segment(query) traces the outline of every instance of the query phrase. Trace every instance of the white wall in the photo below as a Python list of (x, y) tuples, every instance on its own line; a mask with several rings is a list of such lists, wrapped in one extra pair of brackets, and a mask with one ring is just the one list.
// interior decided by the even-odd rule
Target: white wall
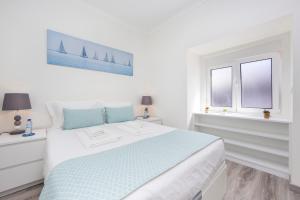
[[(150, 35), (148, 39), (148, 67), (151, 79), (147, 80), (151, 83), (149, 90), (153, 95), (156, 100), (156, 105), (157, 113), (162, 116), (166, 124), (183, 128), (187, 127), (188, 122), (187, 117), (187, 66), (186, 61), (187, 49), (214, 41), (218, 39), (227, 36), (241, 34), (246, 30), (251, 28), (274, 20), (292, 13), (292, 0), (256, 0), (252, 1), (228, 0), (211, 0), (204, 1), (196, 7), (171, 19), (161, 27)], [(259, 37), (264, 33), (260, 33)], [(226, 42), (224, 44), (226, 49)]]
[[(3, 94), (7, 92), (27, 92), (30, 94), (33, 107), (32, 112), (32, 116), (35, 127), (40, 127), (49, 126), (50, 122), (45, 106), (45, 101), (62, 100), (68, 100), (91, 99), (97, 98), (106, 100), (121, 101), (130, 101), (137, 103), (144, 90), (142, 89), (144, 61), (144, 36), (137, 31), (100, 12), (100, 11), (78, 0), (72, 1), (48, 0), (30, 0), (26, 1), (14, 0), (1, 1), (0, 12), (0, 45), (0, 102), (2, 102)], [(132, 77), (101, 72), (77, 69), (51, 65), (47, 65), (46, 54), (46, 29), (51, 29), (80, 38), (96, 42), (133, 53), (134, 55), (134, 76)], [(0, 131), (6, 130), (12, 128), (12, 112), (0, 112)]]
[(300, 155), (299, 157), (300, 149), (300, 81), (299, 77), (300, 71), (300, 0), (294, 0), (294, 14), (295, 12), (294, 19), (293, 45), (294, 61), (294, 67), (293, 76), (294, 74), (293, 91), (294, 95), (293, 102), (293, 122), (290, 129), (290, 141), (291, 147), (290, 145), (291, 157), (290, 167), (291, 173), (291, 182), (292, 184), (300, 186)]
[[(193, 117), (193, 113), (195, 112), (199, 112), (200, 110), (201, 94), (200, 96), (201, 86), (201, 75), (200, 71), (201, 71), (200, 67), (202, 64), (201, 60), (199, 55), (191, 51), (187, 51), (187, 77), (189, 77), (187, 84), (187, 102), (189, 102), (187, 105), (187, 119), (191, 119)], [(188, 124), (189, 129), (193, 129), (193, 123), (189, 123), (189, 126)]]

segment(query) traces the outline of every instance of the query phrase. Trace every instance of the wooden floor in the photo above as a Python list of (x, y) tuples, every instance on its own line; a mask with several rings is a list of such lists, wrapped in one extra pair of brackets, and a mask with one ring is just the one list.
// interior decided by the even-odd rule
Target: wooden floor
[(300, 200), (300, 192), (299, 188), (294, 188), (290, 187), (288, 181), (279, 177), (272, 175), (247, 167), (232, 162), (228, 162), (227, 165), (228, 172), (227, 188), (227, 192), (223, 200)]
[[(297, 192), (293, 191), (293, 190), (289, 185), (287, 180), (247, 167), (231, 162), (227, 162), (228, 168), (228, 181), (227, 185), (228, 189), (226, 194), (223, 200), (300, 200), (300, 191), (297, 187)], [(42, 188), (42, 185), (38, 185), (11, 195), (6, 197), (0, 198), (2, 200), (37, 200), (40, 192)]]

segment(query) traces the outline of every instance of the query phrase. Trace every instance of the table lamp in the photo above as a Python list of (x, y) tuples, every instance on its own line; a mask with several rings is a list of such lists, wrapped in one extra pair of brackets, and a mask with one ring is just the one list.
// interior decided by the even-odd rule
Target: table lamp
[[(141, 104), (143, 105), (147, 105), (145, 106), (149, 105), (152, 105), (152, 100), (151, 96), (142, 96), (142, 99)], [(149, 118), (149, 114), (148, 107), (145, 107), (144, 113), (143, 117), (144, 119)]]
[(4, 96), (3, 104), (2, 109), (4, 111), (13, 111), (11, 110), (17, 111), (16, 115), (14, 117), (14, 127), (15, 129), (13, 131), (9, 132), (11, 135), (21, 134), (25, 132), (25, 130), (22, 130), (20, 129), (21, 125), (21, 116), (17, 114), (19, 110), (24, 110), (31, 109), (31, 105), (30, 101), (29, 94), (25, 93), (6, 93)]

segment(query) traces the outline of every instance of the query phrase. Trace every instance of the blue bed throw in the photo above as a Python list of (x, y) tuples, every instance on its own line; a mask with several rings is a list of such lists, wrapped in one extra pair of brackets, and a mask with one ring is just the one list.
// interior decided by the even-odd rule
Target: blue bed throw
[(176, 130), (168, 133), (150, 138), (110, 150), (91, 155), (81, 157), (65, 161), (55, 167), (51, 172), (45, 183), (45, 185), (40, 196), (40, 200), (118, 200), (124, 198), (148, 182), (169, 170), (218, 139), (218, 137), (202, 133), (182, 130)]

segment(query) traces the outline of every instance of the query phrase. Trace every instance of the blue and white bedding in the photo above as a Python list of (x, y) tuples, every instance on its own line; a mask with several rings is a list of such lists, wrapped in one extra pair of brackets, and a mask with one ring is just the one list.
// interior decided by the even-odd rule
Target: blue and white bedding
[[(124, 134), (121, 139), (113, 143), (103, 145), (96, 148), (88, 148), (84, 147), (74, 132), (68, 131), (53, 131), (49, 133), (46, 174), (49, 174), (46, 179), (46, 183), (40, 199), (103, 199), (107, 200), (114, 199), (190, 199), (200, 191), (208, 178), (220, 165), (224, 160), (224, 149), (223, 142), (216, 137), (209, 135), (189, 132), (178, 130), (154, 124), (147, 123), (147, 134), (143, 134), (142, 128), (139, 132), (140, 135), (125, 131), (120, 128), (120, 124), (109, 125), (105, 125), (108, 130)], [(153, 126), (153, 133), (149, 133), (149, 126)], [(126, 126), (126, 122), (121, 124)], [(131, 123), (130, 128), (134, 127)]]

